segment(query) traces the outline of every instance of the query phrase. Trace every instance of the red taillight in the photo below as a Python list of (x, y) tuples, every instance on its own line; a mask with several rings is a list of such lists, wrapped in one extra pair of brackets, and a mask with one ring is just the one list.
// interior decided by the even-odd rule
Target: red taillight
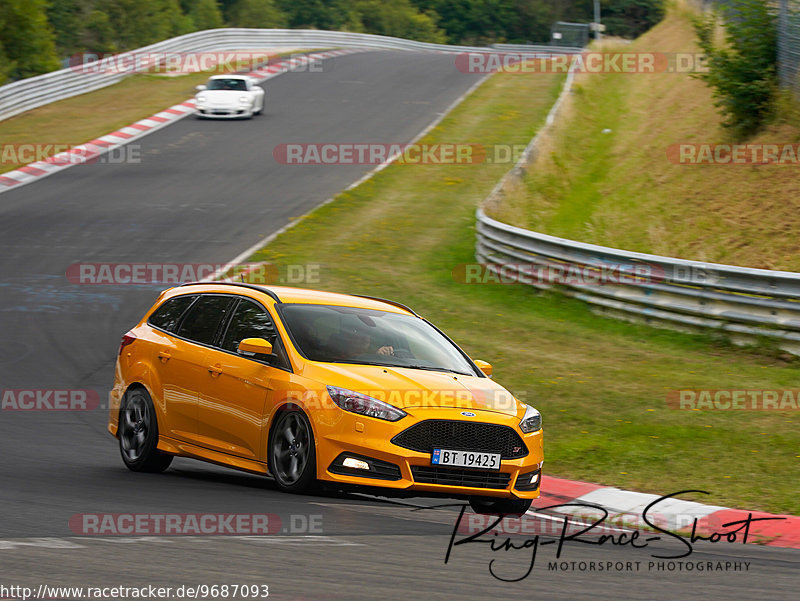
[(135, 335), (128, 333), (122, 337), (118, 353), (118, 356), (121, 356), (124, 348), (129, 345), (133, 343), (136, 339)]

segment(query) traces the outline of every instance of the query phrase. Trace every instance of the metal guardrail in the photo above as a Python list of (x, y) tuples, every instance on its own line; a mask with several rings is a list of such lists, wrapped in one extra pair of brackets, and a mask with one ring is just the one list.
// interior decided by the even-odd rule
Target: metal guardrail
[(552, 53), (556, 52), (560, 54), (575, 54), (580, 53), (585, 49), (582, 47), (565, 45), (565, 46), (555, 45), (557, 44), (545, 45), (517, 44), (494, 43), (489, 46), (496, 51), (515, 53), (524, 53), (533, 52)]
[[(485, 271), (474, 274), (478, 281), (515, 281), (543, 289), (553, 289), (591, 304), (596, 311), (609, 316), (680, 329), (718, 331), (734, 342), (750, 344), (756, 341), (770, 339), (781, 349), (800, 355), (800, 273), (749, 268), (673, 258), (622, 250), (569, 240), (531, 231), (494, 220), (481, 207), (477, 212), (476, 259), (485, 265)], [(542, 129), (530, 143), (521, 159), (501, 180), (483, 204), (499, 201), (509, 180), (521, 178), (525, 170), (535, 159), (539, 139), (552, 124), (571, 87), (572, 78), (570, 74)]]
[[(130, 58), (130, 69), (122, 72), (106, 73), (71, 67), (11, 83), (0, 87), (0, 121), (37, 107), (114, 84), (134, 72), (133, 57), (141, 54), (207, 52), (258, 49), (273, 47), (324, 48), (336, 47), (351, 48), (366, 48), (431, 52), (498, 52), (494, 48), (443, 45), (370, 34), (314, 30), (272, 29), (216, 29), (190, 33), (118, 55), (115, 65), (124, 64), (126, 57)], [(525, 52), (552, 53), (557, 51), (551, 46), (526, 46)], [(557, 48), (558, 53), (565, 53), (568, 49)]]

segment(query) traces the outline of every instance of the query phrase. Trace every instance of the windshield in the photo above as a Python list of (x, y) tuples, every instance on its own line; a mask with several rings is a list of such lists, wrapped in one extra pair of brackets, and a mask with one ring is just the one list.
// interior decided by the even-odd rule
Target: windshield
[(210, 90), (224, 90), (243, 91), (247, 91), (246, 83), (243, 79), (232, 78), (226, 79), (213, 79), (208, 82), (207, 89)]
[(420, 318), (408, 315), (361, 308), (298, 304), (283, 304), (280, 309), (284, 322), (300, 352), (307, 358), (314, 361), (350, 363), (445, 371), (469, 375), (478, 375), (468, 361), (454, 345), (429, 324)]

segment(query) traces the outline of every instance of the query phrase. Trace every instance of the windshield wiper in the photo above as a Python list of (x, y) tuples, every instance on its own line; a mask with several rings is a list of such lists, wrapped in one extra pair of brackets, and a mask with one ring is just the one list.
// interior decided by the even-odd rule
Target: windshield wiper
[(460, 371), (442, 367), (427, 366), (421, 365), (401, 365), (395, 367), (401, 367), (431, 371), (441, 371), (463, 375), (468, 376), (473, 374), (466, 373)]
[(468, 376), (475, 375), (468, 373), (442, 367), (427, 366), (423, 365), (407, 364), (408, 365), (401, 364), (380, 362), (376, 362), (360, 360), (356, 361), (342, 360), (330, 361), (336, 363), (351, 363), (357, 365), (363, 365), (387, 367), (398, 368), (404, 368), (417, 369), (429, 371), (439, 371), (453, 373)]

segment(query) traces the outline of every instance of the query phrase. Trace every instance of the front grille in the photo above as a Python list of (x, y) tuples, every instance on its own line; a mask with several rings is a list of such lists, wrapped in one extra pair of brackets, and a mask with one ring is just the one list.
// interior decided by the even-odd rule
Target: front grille
[(520, 436), (512, 428), (503, 425), (451, 420), (425, 420), (414, 425), (395, 436), (391, 442), (401, 447), (420, 452), (429, 453), (435, 448), (470, 451), (500, 453), (502, 459), (516, 459), (527, 456), (528, 450)]
[(448, 468), (436, 466), (411, 466), (412, 475), (415, 482), (420, 483), (494, 489), (506, 489), (511, 475), (507, 473), (455, 468)]

